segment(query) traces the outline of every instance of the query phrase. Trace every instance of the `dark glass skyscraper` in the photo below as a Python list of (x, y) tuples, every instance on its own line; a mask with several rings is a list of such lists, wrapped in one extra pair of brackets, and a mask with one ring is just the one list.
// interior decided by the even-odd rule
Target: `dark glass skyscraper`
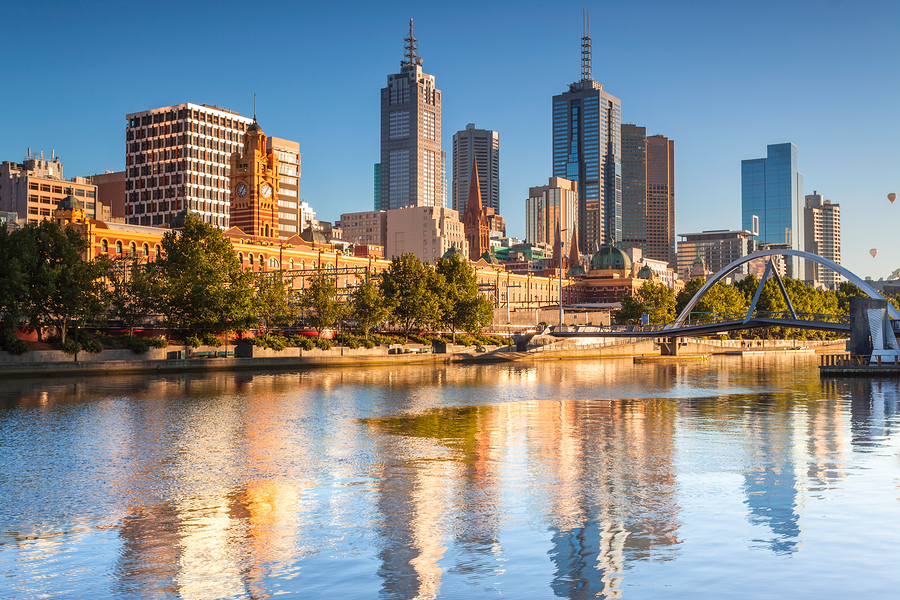
[[(742, 160), (742, 229), (752, 230), (752, 219), (755, 214), (759, 219), (759, 231), (758, 242), (767, 245), (777, 245), (800, 250), (804, 250), (804, 209), (803, 176), (797, 172), (797, 147), (791, 143), (767, 145), (767, 158)], [(803, 279), (803, 261), (791, 261), (795, 268), (788, 273), (790, 277)]]
[(613, 240), (618, 244), (622, 238), (621, 159), (620, 142), (621, 104), (619, 99), (605, 92), (602, 85), (593, 79), (591, 73), (591, 39), (586, 30), (582, 42), (582, 80), (569, 85), (569, 91), (553, 97), (553, 175), (577, 182), (579, 205), (579, 239), (582, 251), (589, 252), (596, 246)]

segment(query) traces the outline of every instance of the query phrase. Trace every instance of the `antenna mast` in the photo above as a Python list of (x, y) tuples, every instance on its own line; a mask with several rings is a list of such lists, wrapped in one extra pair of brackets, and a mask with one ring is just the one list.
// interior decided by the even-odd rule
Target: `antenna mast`
[(254, 92), (254, 108), (253, 119), (255, 123), (257, 121), (256, 112), (256, 95)]
[(418, 41), (413, 32), (413, 20), (411, 17), (409, 24), (409, 35), (405, 39), (405, 60), (402, 66), (415, 67), (418, 60), (418, 56), (417, 52), (418, 48)]
[(582, 49), (581, 65), (582, 75), (582, 81), (587, 81), (592, 80), (592, 41), (590, 36), (589, 21), (589, 11), (583, 8), (583, 26)]

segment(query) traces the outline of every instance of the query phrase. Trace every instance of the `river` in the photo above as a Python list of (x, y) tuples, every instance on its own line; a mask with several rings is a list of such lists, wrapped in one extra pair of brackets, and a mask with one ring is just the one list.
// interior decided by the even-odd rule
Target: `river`
[(900, 581), (900, 424), (897, 379), (820, 379), (813, 355), (714, 357), (708, 361), (634, 364), (630, 359), (328, 369), (275, 373), (227, 373), (2, 381), (0, 388), (0, 598), (264, 598), (270, 596), (353, 599), (472, 598), (896, 598)]

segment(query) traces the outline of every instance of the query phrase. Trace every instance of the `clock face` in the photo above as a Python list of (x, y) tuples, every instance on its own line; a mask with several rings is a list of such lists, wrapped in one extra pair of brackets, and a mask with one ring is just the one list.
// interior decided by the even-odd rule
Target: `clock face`
[(248, 191), (248, 186), (244, 183), (240, 183), (236, 190), (239, 197), (243, 198), (247, 195)]
[(272, 194), (272, 188), (269, 184), (265, 183), (261, 186), (260, 191), (263, 197), (267, 199), (271, 198)]

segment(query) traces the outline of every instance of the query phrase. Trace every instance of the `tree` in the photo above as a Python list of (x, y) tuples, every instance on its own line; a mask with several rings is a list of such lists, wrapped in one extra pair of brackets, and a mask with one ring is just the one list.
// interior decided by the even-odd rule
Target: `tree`
[(291, 325), (296, 318), (297, 312), (291, 288), (291, 282), (284, 279), (281, 270), (270, 273), (262, 271), (256, 274), (255, 283), (255, 311), (258, 318), (258, 324), (265, 340), (268, 340), (268, 336), (271, 329)]
[(676, 295), (676, 306), (675, 310), (678, 315), (684, 310), (690, 301), (699, 291), (705, 283), (704, 279), (698, 277), (686, 283), (684, 288)]
[(490, 300), (479, 294), (475, 272), (470, 265), (462, 260), (458, 254), (454, 254), (450, 259), (440, 259), (435, 272), (443, 278), (442, 293), (440, 297), (442, 305), (442, 315), (441, 324), (452, 329), (454, 344), (456, 340), (456, 332), (460, 330), (470, 333), (478, 333), (493, 320), (493, 307)]
[(156, 264), (152, 263), (141, 265), (136, 257), (130, 257), (126, 264), (115, 266), (109, 263), (107, 267), (108, 278), (110, 283), (110, 308), (113, 314), (117, 316), (122, 320), (125, 327), (132, 330), (142, 322), (145, 317), (155, 311), (159, 305), (161, 297), (159, 270)]
[(301, 305), (306, 311), (306, 320), (317, 332), (320, 337), (323, 330), (336, 326), (339, 320), (346, 312), (346, 308), (344, 304), (337, 300), (337, 283), (336, 278), (330, 275), (320, 266), (313, 275), (307, 278), (307, 287), (301, 294)]
[(743, 293), (735, 286), (717, 282), (707, 291), (695, 307), (697, 312), (709, 314), (714, 321), (719, 321), (725, 319), (734, 320), (738, 314), (743, 318), (747, 308), (748, 303)]
[(352, 313), (367, 340), (372, 328), (390, 317), (392, 307), (381, 293), (375, 280), (371, 279), (359, 285), (353, 293), (351, 303)]
[(623, 296), (620, 302), (622, 306), (616, 317), (619, 322), (626, 322), (634, 324), (640, 323), (642, 314), (648, 314), (651, 324), (662, 324), (672, 322), (675, 318), (675, 299), (673, 291), (662, 283), (648, 280), (637, 291), (634, 297)]
[(220, 230), (189, 213), (186, 217), (183, 232), (171, 231), (166, 233), (162, 241), (164, 257), (157, 262), (162, 278), (162, 287), (164, 294), (163, 308), (171, 324), (184, 330), (195, 333), (202, 329), (224, 330), (229, 322), (248, 323), (255, 319), (253, 311), (253, 272), (243, 270), (230, 242)]
[(392, 321), (401, 326), (407, 336), (415, 329), (431, 323), (441, 322), (442, 310), (440, 299), (435, 292), (437, 274), (432, 266), (421, 261), (413, 254), (405, 253), (398, 257), (394, 257), (389, 267), (381, 273), (380, 289), (383, 296), (393, 307)]
[(0, 349), (10, 349), (16, 345), (21, 346), (21, 342), (17, 342), (15, 333), (24, 317), (25, 297), (26, 286), (20, 258), (15, 246), (15, 240), (8, 232), (6, 226), (1, 226), (0, 231), (0, 262), (3, 266), (3, 275), (0, 279)]

